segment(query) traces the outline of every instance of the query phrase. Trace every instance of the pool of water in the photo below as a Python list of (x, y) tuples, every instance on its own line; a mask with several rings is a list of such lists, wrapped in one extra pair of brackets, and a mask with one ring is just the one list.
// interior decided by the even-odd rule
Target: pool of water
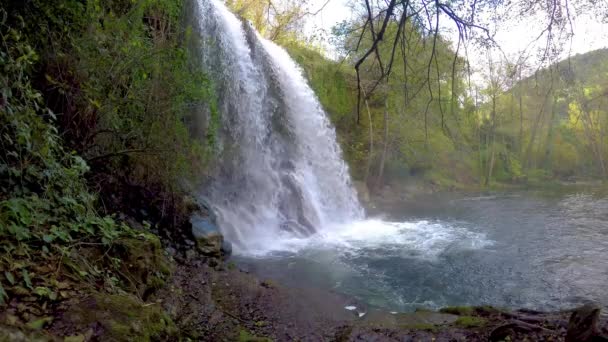
[(502, 307), (553, 310), (570, 308), (591, 299), (608, 308), (608, 197), (591, 193), (552, 194), (529, 192), (520, 192), (476, 196), (454, 195), (436, 195), (382, 208), (378, 216), (343, 226), (325, 227), (319, 234), (306, 239), (280, 238), (268, 242), (267, 249), (235, 257), (237, 264), (261, 277), (271, 278), (291, 286), (315, 286), (351, 295), (369, 304), (395, 311), (411, 311), (419, 307), (436, 308), (453, 305), (480, 305), (489, 304)]

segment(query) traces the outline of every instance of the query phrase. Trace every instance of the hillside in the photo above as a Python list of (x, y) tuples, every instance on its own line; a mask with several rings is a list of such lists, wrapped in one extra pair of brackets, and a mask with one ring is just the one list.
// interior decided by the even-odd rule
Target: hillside
[[(443, 186), (469, 187), (476, 184), (483, 185), (487, 179), (493, 140), (495, 148), (491, 181), (506, 184), (526, 184), (562, 180), (603, 178), (605, 174), (601, 166), (602, 160), (608, 158), (605, 115), (608, 65), (608, 50), (604, 49), (574, 56), (517, 82), (505, 92), (499, 88), (496, 92), (495, 134), (492, 138), (491, 89), (482, 89), (479, 95), (482, 102), (475, 108), (475, 98), (461, 99), (456, 121), (441, 124), (443, 114), (437, 108), (428, 113), (427, 143), (425, 143), (423, 108), (410, 106), (404, 113), (397, 107), (389, 107), (389, 143), (384, 177), (387, 183), (400, 184), (420, 180)], [(384, 106), (381, 93), (369, 101), (371, 120), (366, 117), (366, 107), (362, 107), (365, 119), (356, 124), (356, 80), (353, 67), (346, 62), (339, 63), (325, 59), (318, 53), (298, 45), (288, 45), (291, 54), (305, 70), (309, 80), (337, 128), (339, 137), (355, 178), (363, 181), (370, 152), (369, 124), (373, 127), (372, 173), (376, 173), (384, 142), (383, 114)], [(399, 96), (390, 92), (388, 98), (389, 104)], [(508, 85), (509, 80), (502, 80), (501, 89)], [(418, 96), (428, 96), (424, 89)], [(374, 186), (374, 180), (367, 180), (370, 186)]]

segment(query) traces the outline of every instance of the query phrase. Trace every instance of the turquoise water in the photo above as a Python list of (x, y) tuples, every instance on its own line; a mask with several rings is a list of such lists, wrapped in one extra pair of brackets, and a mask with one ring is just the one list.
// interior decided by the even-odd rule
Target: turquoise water
[(569, 308), (591, 299), (608, 308), (608, 197), (586, 193), (552, 194), (521, 192), (478, 196), (443, 195), (419, 198), (415, 201), (382, 208), (378, 217), (342, 226), (325, 228), (319, 235), (306, 239), (276, 239), (274, 247), (252, 256), (239, 256), (235, 259), (240, 266), (262, 277), (271, 278), (291, 286), (313, 286), (351, 295), (369, 304), (396, 311), (411, 311), (419, 307), (436, 308), (452, 305), (480, 305), (489, 304), (502, 307), (550, 310)]

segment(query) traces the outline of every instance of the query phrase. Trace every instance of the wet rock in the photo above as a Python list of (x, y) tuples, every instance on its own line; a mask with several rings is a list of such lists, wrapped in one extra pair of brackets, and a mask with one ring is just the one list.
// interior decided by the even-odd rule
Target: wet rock
[(232, 249), (232, 244), (230, 241), (224, 240), (223, 241), (221, 247), (221, 251), (223, 258), (227, 258), (230, 256), (231, 256), (233, 248)]
[(177, 253), (176, 249), (172, 247), (167, 247), (166, 249), (165, 247), (165, 251), (168, 256), (175, 257), (175, 256)]
[(305, 237), (305, 236), (309, 236), (311, 233), (311, 228), (303, 225), (294, 220), (287, 220), (283, 222), (282, 222), (280, 226), (283, 231), (291, 233), (295, 235)]
[(599, 334), (598, 323), (600, 315), (600, 308), (594, 304), (586, 304), (572, 312), (568, 325), (568, 328), (565, 341), (568, 342), (582, 342), (601, 341)]
[(198, 197), (200, 198), (197, 198), (197, 203), (199, 204), (199, 208), (203, 210), (207, 215), (208, 216), (210, 221), (214, 223), (217, 223), (217, 217), (215, 213), (212, 208), (211, 204), (208, 201), (208, 200), (202, 197)]
[(309, 236), (315, 233), (316, 229), (315, 227), (318, 227), (320, 220), (315, 211), (311, 206), (309, 201), (306, 199), (306, 195), (300, 184), (293, 175), (289, 174), (281, 177), (282, 184), (284, 185), (286, 191), (285, 194), (287, 196), (280, 205), (280, 211), (285, 217), (289, 218), (281, 227), (285, 229), (291, 230), (295, 233), (300, 233), (304, 236)]
[(211, 257), (221, 257), (222, 253), (222, 247), (224, 243), (223, 235), (220, 232), (216, 224), (208, 217), (203, 217), (199, 215), (195, 215), (191, 217), (190, 221), (192, 225), (192, 233), (196, 241), (197, 248), (203, 255)]
[(187, 250), (185, 253), (185, 257), (186, 261), (191, 261), (195, 259), (196, 257), (196, 252), (193, 250)]

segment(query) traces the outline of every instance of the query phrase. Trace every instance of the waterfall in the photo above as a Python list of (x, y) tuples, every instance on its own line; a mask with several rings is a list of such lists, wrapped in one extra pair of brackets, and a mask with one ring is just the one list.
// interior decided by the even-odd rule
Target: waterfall
[(305, 237), (332, 226), (363, 218), (363, 212), (351, 183), (348, 167), (342, 159), (335, 132), (313, 91), (308, 85), (299, 66), (292, 60), (284, 49), (261, 37), (250, 24), (239, 19), (218, 0), (197, 0), (198, 20), (202, 46), (201, 53), (202, 63), (214, 79), (217, 89), (221, 122), (219, 136), (219, 161), (211, 184), (205, 187), (202, 195), (208, 198), (217, 215), (220, 228), (227, 239), (233, 242), (240, 251), (254, 250), (281, 237)]

